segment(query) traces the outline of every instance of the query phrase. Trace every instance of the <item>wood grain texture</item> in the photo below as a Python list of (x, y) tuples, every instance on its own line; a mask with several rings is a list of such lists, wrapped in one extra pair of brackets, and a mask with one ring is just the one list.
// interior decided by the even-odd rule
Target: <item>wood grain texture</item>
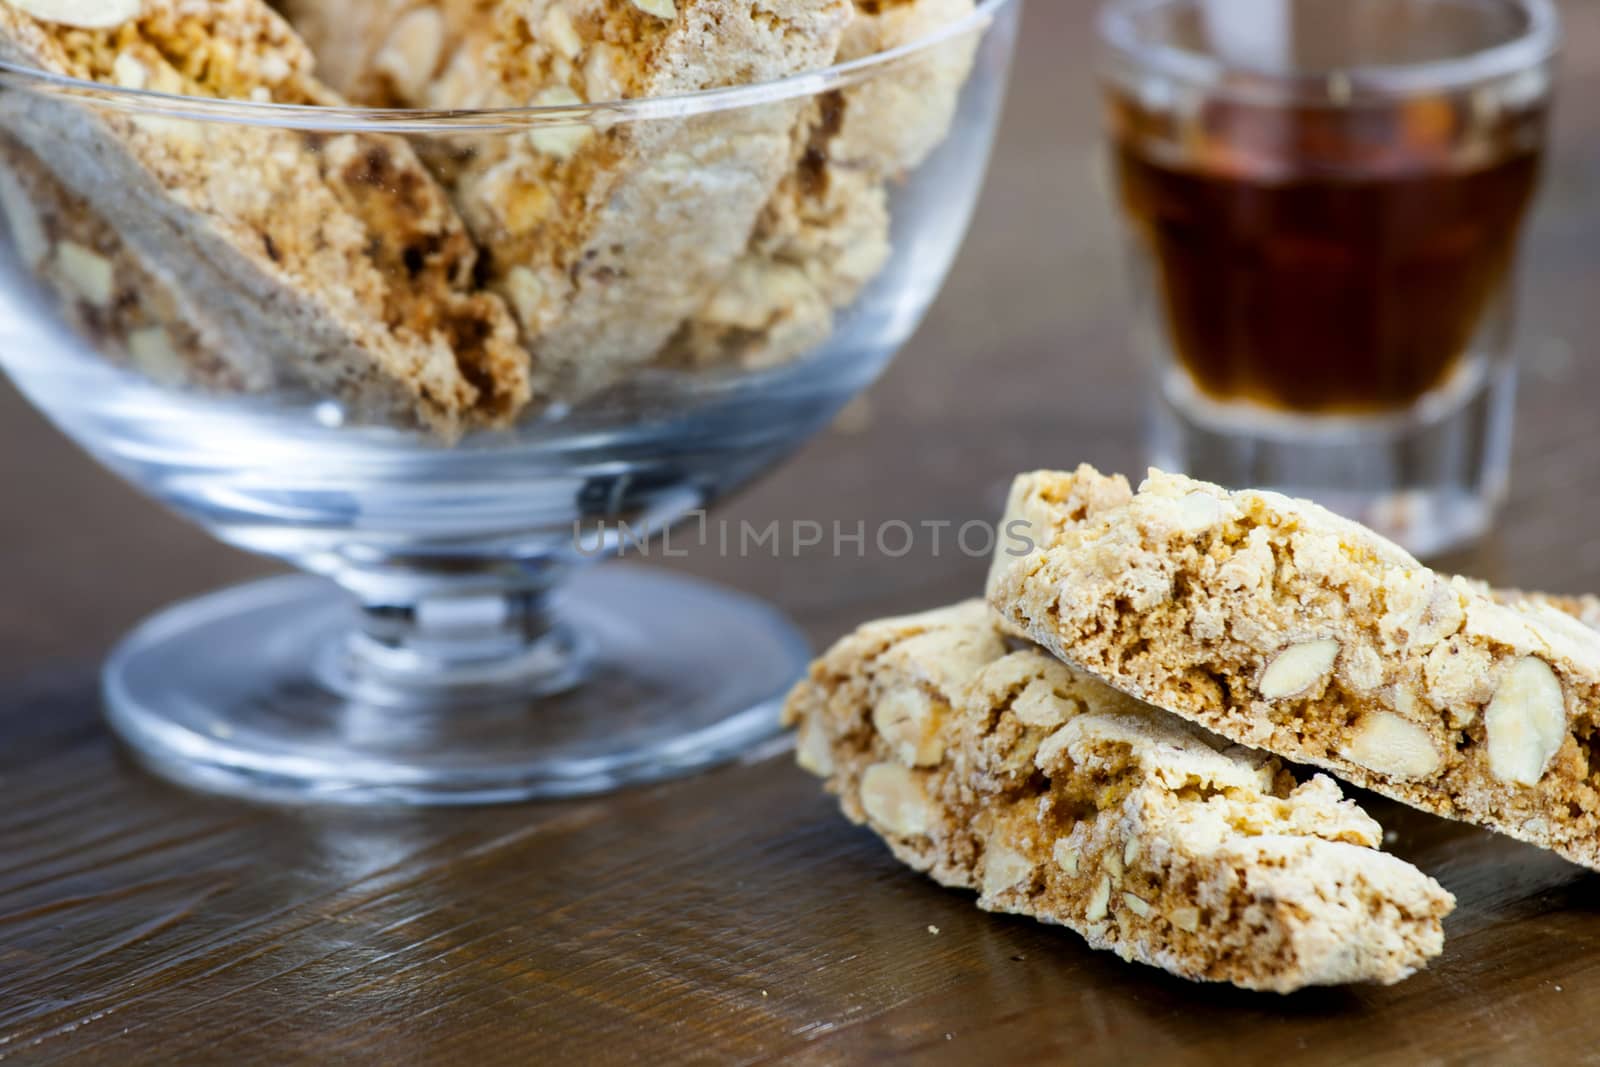
[[(1444, 958), (1397, 988), (1322, 991), (1281, 998), (1192, 985), (1088, 951), (1069, 933), (976, 912), (968, 895), (944, 891), (900, 867), (783, 758), (608, 799), (502, 810), (412, 814), (283, 812), (188, 795), (147, 778), (121, 760), (98, 720), (95, 662), (118, 633), (162, 603), (271, 569), (215, 544), (95, 468), (10, 392), (0, 390), (0, 1061), (228, 1063), (871, 1062), (896, 1054), (935, 1062), (1600, 1063), (1600, 880), (1540, 851), (1373, 801), (1399, 852), (1424, 866), (1460, 897)], [(1082, 461), (1127, 470), (1137, 461), (1140, 378), (1124, 355), (1124, 306), (1113, 221), (1093, 178), (1097, 118), (1088, 66), (1088, 5), (1075, 0), (1035, 2), (996, 167), (964, 256), (931, 320), (858, 416), (723, 511), (730, 519), (991, 520), (1014, 470)], [(1497, 582), (1566, 591), (1600, 588), (1600, 362), (1589, 352), (1600, 316), (1600, 4), (1567, 3), (1571, 39), (1553, 170), (1529, 243), (1523, 338), (1528, 356), (1513, 498), (1496, 535), (1452, 564)], [(689, 559), (684, 566), (778, 601), (822, 644), (867, 617), (947, 603), (978, 590), (982, 562), (926, 546), (908, 558)]]

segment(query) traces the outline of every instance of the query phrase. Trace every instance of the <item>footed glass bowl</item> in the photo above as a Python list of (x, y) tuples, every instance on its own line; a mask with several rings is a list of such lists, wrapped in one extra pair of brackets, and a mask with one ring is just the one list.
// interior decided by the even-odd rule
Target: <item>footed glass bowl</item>
[(267, 85), (211, 86), (218, 63), (187, 65), (169, 49), (126, 48), (91, 82), (17, 62), (0, 64), (0, 202), (8, 236), (0, 255), (0, 362), (24, 394), (73, 439), (121, 476), (231, 545), (285, 559), (308, 574), (236, 587), (165, 610), (124, 639), (104, 669), (110, 725), (146, 767), (188, 785), (271, 800), (455, 805), (581, 794), (677, 775), (727, 759), (775, 734), (779, 702), (808, 659), (806, 643), (778, 612), (741, 594), (634, 565), (596, 565), (626, 536), (662, 530), (780, 462), (879, 375), (934, 300), (964, 234), (987, 164), (1020, 11), (1019, 0), (937, 1), (956, 13), (915, 38), (832, 67), (736, 88), (597, 104), (551, 96), (540, 107), (364, 109), (323, 102), (276, 59), (260, 66)]

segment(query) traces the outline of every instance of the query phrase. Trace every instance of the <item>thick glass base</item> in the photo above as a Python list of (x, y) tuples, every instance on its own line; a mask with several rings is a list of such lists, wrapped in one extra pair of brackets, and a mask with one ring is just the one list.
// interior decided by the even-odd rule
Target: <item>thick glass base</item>
[(145, 622), (116, 648), (104, 671), (104, 691), (110, 725), (145, 767), (183, 785), (260, 800), (358, 805), (463, 805), (588, 794), (678, 776), (733, 758), (777, 734), (779, 704), (810, 655), (805, 640), (781, 615), (761, 602), (691, 579), (640, 567), (612, 565), (579, 574), (552, 595), (550, 636), (517, 661), (520, 682), (414, 692), (364, 684), (348, 666), (361, 641), (357, 608), (336, 585), (293, 575), (232, 588), (172, 607)]
[(1234, 488), (1262, 488), (1310, 499), (1374, 529), (1418, 556), (1435, 556), (1470, 543), (1485, 532), (1505, 494), (1509, 466), (1515, 387), (1515, 368), (1476, 361), (1409, 410), (1387, 416), (1296, 416), (1202, 397), (1181, 370), (1170, 370), (1156, 396), (1150, 440), (1150, 460), (1156, 467)]

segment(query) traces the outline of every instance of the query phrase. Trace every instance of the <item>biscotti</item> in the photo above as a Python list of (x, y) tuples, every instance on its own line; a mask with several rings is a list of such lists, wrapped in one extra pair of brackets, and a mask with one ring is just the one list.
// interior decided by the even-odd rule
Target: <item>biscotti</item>
[(336, 4), (321, 0), (269, 0), (274, 8), (283, 14), (316, 57), (317, 78), (355, 105), (372, 108), (401, 107), (416, 104), (427, 83), (437, 75), (440, 62), (459, 43), (446, 35), (450, 26), (466, 24), (471, 11), (490, 7), (473, 0), (348, 0)]
[(1454, 906), (1451, 896), (1411, 865), (1379, 851), (1380, 827), (1322, 776), (1299, 786), (1273, 758), (1235, 748), (1072, 670), (1038, 650), (1011, 651), (981, 600), (953, 608), (865, 625), (822, 656), (788, 700), (785, 719), (798, 728), (801, 765), (826, 778), (848, 817), (880, 834), (897, 857), (945, 885), (977, 890), (983, 908), (1027, 915), (1073, 928), (1093, 946), (1188, 977), (1282, 992), (1317, 984), (1400, 980), (1441, 951), (1441, 919)]
[[(564, 402), (583, 400), (651, 361), (746, 248), (756, 219), (789, 167), (791, 136), (805, 101), (790, 100), (596, 127), (580, 114), (567, 123), (500, 135), (463, 135), (459, 162), (440, 171), (486, 252), (489, 282), (512, 304), (522, 324), (541, 391)], [(395, 23), (397, 33), (412, 20), (434, 20), (440, 48), (417, 53), (414, 76), (389, 76), (383, 87), (403, 103), (433, 108), (560, 106), (674, 95), (778, 79), (831, 64), (853, 11), (850, 0), (776, 0), (756, 6), (740, 0), (685, 0), (639, 3), (628, 0), (523, 0), (506, 4), (411, 3)]]
[[(475, 287), (476, 249), (445, 195), (402, 140), (385, 136), (305, 132), (103, 108), (45, 92), (14, 92), (3, 97), (6, 126), (71, 195), (90, 205), (120, 244), (100, 251), (109, 263), (135, 262), (213, 324), (227, 343), (207, 351), (245, 388), (337, 398), (349, 419), (425, 426), (450, 439), (474, 428), (508, 424), (531, 400), (529, 362), (504, 303)], [(339, 99), (312, 76), (312, 57), (285, 22), (258, 0), (142, 0), (132, 18), (90, 28), (37, 20), (13, 4), (0, 4), (0, 55), (9, 61), (112, 85), (192, 96), (297, 104), (337, 104)]]
[(1315, 505), (1267, 492), (1236, 492), (1155, 471), (1135, 494), (1125, 483), (1082, 467), (1077, 473), (1023, 475), (1013, 491), (1013, 512), (1043, 531), (1037, 550), (997, 562), (990, 589), (991, 604), (1009, 626), (1099, 679), (1233, 740), (1316, 766), (1424, 810), (1483, 825), (1600, 870), (1600, 796), (1596, 720), (1600, 689), (1600, 635), (1566, 612), (1585, 612), (1586, 602), (1494, 593), (1478, 583), (1432, 572), (1392, 543)]
[[(784, 364), (817, 348), (833, 333), (836, 311), (852, 304), (883, 269), (891, 254), (889, 205), (892, 186), (921, 164), (946, 136), (972, 65), (977, 33), (965, 33), (930, 45), (917, 54), (895, 60), (857, 83), (812, 101), (795, 135), (790, 171), (759, 218), (749, 246), (697, 312), (681, 328), (662, 357), (667, 364), (759, 368)], [(872, 4), (860, 3), (840, 45), (839, 61), (846, 62), (886, 52), (933, 35), (972, 13), (974, 0), (889, 0)]]

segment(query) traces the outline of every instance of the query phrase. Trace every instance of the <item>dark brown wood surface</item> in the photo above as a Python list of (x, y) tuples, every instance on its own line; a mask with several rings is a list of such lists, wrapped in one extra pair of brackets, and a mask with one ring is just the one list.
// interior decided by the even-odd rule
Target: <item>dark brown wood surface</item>
[[(1192, 985), (1088, 951), (1073, 934), (976, 912), (969, 895), (942, 890), (896, 864), (867, 832), (851, 827), (786, 756), (607, 799), (497, 810), (377, 814), (262, 809), (184, 793), (142, 776), (119, 756), (97, 716), (96, 659), (138, 617), (172, 600), (273, 569), (220, 547), (95, 468), (8, 390), (0, 387), (0, 1061), (112, 1063), (453, 1062), (866, 1062), (897, 1054), (938, 1062), (1209, 1063), (1600, 1063), (1600, 879), (1539, 851), (1373, 801), (1401, 853), (1426, 867), (1461, 898), (1443, 959), (1405, 984), (1274, 997)], [(930, 322), (863, 408), (723, 513), (732, 519), (991, 519), (1014, 470), (1087, 461), (1126, 470), (1138, 460), (1139, 378), (1123, 355), (1123, 293), (1112, 218), (1093, 178), (1096, 140), (1085, 3), (1035, 0), (993, 177), (963, 258)], [(1565, 95), (1551, 177), (1529, 244), (1524, 324), (1526, 370), (1513, 497), (1498, 531), (1482, 548), (1450, 563), (1499, 582), (1571, 592), (1600, 586), (1600, 172), (1600, 4), (1572, 0)], [(907, 558), (691, 559), (686, 566), (782, 603), (821, 645), (869, 616), (939, 605), (977, 592), (981, 562), (926, 550)]]

